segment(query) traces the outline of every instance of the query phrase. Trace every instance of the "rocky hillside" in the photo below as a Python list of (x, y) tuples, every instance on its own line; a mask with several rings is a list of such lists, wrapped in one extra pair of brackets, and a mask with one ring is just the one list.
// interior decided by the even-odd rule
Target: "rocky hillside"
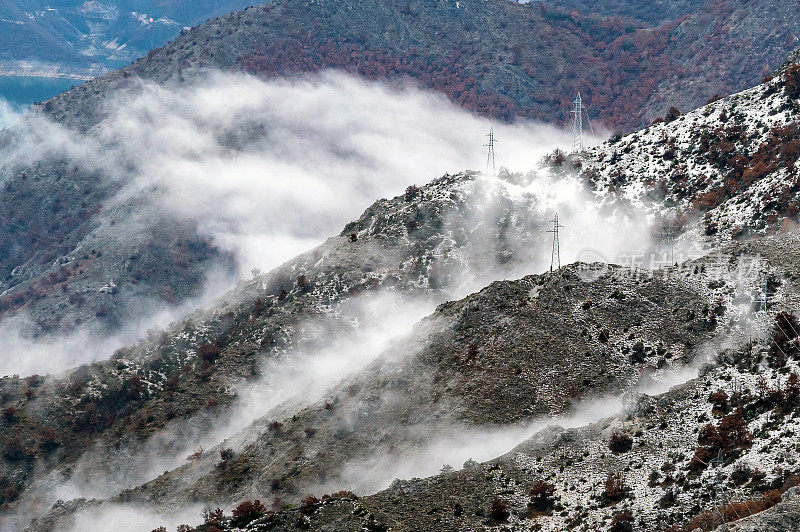
[[(93, 102), (96, 94), (126, 83), (131, 75), (160, 81), (192, 79), (198, 69), (242, 70), (264, 76), (301, 73), (327, 68), (341, 68), (374, 79), (408, 77), (447, 96), (470, 111), (507, 120), (520, 116), (562, 125), (569, 117), (569, 103), (576, 92), (582, 91), (593, 119), (609, 127), (629, 130), (643, 125), (666, 112), (672, 104), (686, 110), (698, 106), (714, 95), (735, 92), (755, 84), (776, 67), (796, 45), (795, 36), (799, 33), (793, 0), (778, 1), (768, 10), (749, 2), (703, 2), (674, 12), (669, 20), (655, 22), (650, 14), (640, 13), (651, 22), (622, 17), (607, 4), (607, 11), (582, 10), (584, 6), (565, 2), (560, 8), (538, 3), (523, 4), (501, 0), (477, 0), (426, 2), (388, 0), (301, 2), (278, 0), (202, 24), (135, 64), (81, 86), (46, 104), (47, 113), (72, 125), (87, 127), (98, 120)], [(641, 2), (622, 2), (634, 17)]]
[[(28, 326), (32, 335), (85, 327), (111, 334), (133, 316), (184, 301), (201, 293), (209, 270), (233, 272), (233, 258), (218, 249), (208, 237), (200, 235), (196, 223), (172, 215), (154, 203), (153, 198), (142, 194), (119, 201), (113, 201), (133, 177), (121, 170), (125, 163), (118, 160), (118, 171), (108, 171), (65, 153), (37, 153), (32, 162), (20, 160), (18, 154), (29, 146), (41, 147), (39, 140), (53, 130), (39, 120), (31, 119), (15, 129), (0, 133), (0, 173), (3, 177), (0, 200), (0, 319), (24, 314), (31, 322)], [(75, 141), (93, 145), (95, 140), (76, 136)], [(128, 164), (132, 173), (135, 165)]]
[[(377, 361), (338, 387), (307, 394), (307, 400), (322, 392), (318, 403), (291, 396), (269, 399), (276, 409), (268, 414), (263, 403), (230, 442), (216, 446), (214, 426), (234, 415), (250, 389), (269, 377), (270, 363), (325, 344), (332, 333), (344, 337), (368, 319), (347, 309), (346, 301), (380, 292), (440, 298), (464, 288), (512, 273), (529, 262), (542, 239), (549, 214), (535, 208), (535, 198), (509, 194), (503, 181), (467, 173), (443, 178), (421, 188), (411, 187), (401, 197), (380, 201), (323, 246), (262, 277), (246, 283), (215, 306), (97, 364), (55, 378), (5, 379), (3, 383), (4, 411), (8, 411), (4, 461), (7, 504), (28, 519), (54, 500), (52, 489), (66, 478), (78, 484), (119, 463), (120, 444), (126, 449), (127, 480), (114, 485), (118, 491), (130, 485), (131, 478), (147, 482), (149, 452), (178, 456), (175, 465), (210, 438), (211, 450), (197, 454), (188, 465), (118, 497), (120, 501), (133, 499), (167, 505), (202, 499), (226, 504), (262, 491), (294, 501), (313, 485), (349, 482), (345, 465), (360, 456), (407, 450), (450, 427), (514, 427), (539, 415), (566, 412), (583, 397), (630, 388), (642, 375), (657, 376), (692, 360), (726, 311), (714, 295), (728, 286), (683, 280), (683, 271), (642, 279), (625, 269), (578, 266), (551, 274), (495, 284), (468, 298), (441, 306), (412, 339), (366, 357)], [(219, 467), (219, 451), (230, 445), (234, 454)], [(264, 448), (272, 449), (270, 465), (263, 463)], [(248, 428), (253, 418), (267, 415)]]
[[(556, 425), (537, 432), (507, 454), (482, 464), (469, 460), (460, 467), (443, 467), (441, 473), (425, 479), (397, 480), (386, 490), (359, 498), (345, 484), (328, 483), (328, 496), (318, 492), (289, 509), (269, 508), (269, 502), (294, 475), (242, 496), (250, 500), (235, 507), (233, 514), (208, 512), (198, 531), (214, 529), (289, 530), (299, 527), (312, 530), (565, 530), (661, 530), (673, 532), (716, 529), (723, 513), (732, 530), (789, 530), (796, 524), (800, 473), (795, 445), (800, 394), (799, 376), (800, 334), (797, 318), (786, 310), (797, 306), (798, 278), (787, 272), (768, 297), (767, 311), (758, 312), (750, 325), (734, 320), (742, 296), (730, 285), (717, 291), (713, 298), (731, 311), (720, 318), (718, 339), (727, 345), (709, 344), (710, 360), (694, 379), (665, 393), (635, 395), (621, 412), (609, 411), (602, 421), (568, 429)], [(710, 267), (722, 255), (729, 270), (716, 272), (720, 279), (730, 279), (738, 264), (762, 249), (786, 251), (762, 265), (764, 273), (781, 273), (786, 266), (795, 271), (800, 257), (800, 241), (796, 232), (731, 246), (694, 264), (694, 283), (708, 284)], [(214, 474), (198, 485), (226, 486), (249, 469), (236, 460), (272, 459), (286, 445), (314, 447), (317, 435), (296, 434), (310, 419), (301, 414), (263, 434), (269, 445), (217, 465)], [(327, 411), (321, 404), (313, 421), (317, 427), (325, 417), (336, 417), (339, 406)], [(150, 484), (168, 488), (159, 495), (174, 494), (177, 488), (168, 484), (174, 472)], [(300, 453), (293, 469), (300, 477), (309, 457)], [(495, 285), (455, 306), (497, 290)], [(137, 499), (139, 490), (125, 494), (118, 500)], [(66, 506), (59, 506), (51, 517), (65, 514)], [(620, 309), (633, 302), (627, 299), (616, 302)], [(384, 402), (369, 403), (375, 409), (385, 408)], [(346, 408), (347, 400), (337, 401), (330, 403)], [(366, 423), (358, 431), (370, 433)], [(447, 396), (447, 379), (441, 381)], [(54, 521), (42, 522), (46, 530)], [(528, 392), (526, 401), (538, 395)], [(527, 278), (511, 285), (531, 282)]]
[(700, 219), (700, 233), (723, 240), (773, 232), (790, 227), (800, 212), (797, 193), (800, 188), (800, 132), (800, 65), (796, 54), (762, 84), (737, 94), (721, 99), (681, 116), (678, 112), (668, 113), (666, 119), (634, 134), (616, 138), (588, 151), (581, 170), (598, 192), (613, 200), (619, 196), (654, 213), (668, 206), (677, 225), (690, 227), (693, 220)]
[[(573, 92), (583, 90), (591, 109), (608, 125), (632, 127), (664, 114), (668, 102), (687, 107), (703, 101), (711, 94), (739, 90), (779, 63), (797, 17), (784, 16), (791, 2), (780, 2), (766, 14), (735, 3), (724, 9), (716, 4), (698, 5), (670, 22), (657, 23), (646, 13), (628, 15), (650, 22), (566, 13), (579, 5), (550, 8), (506, 2), (467, 0), (455, 3), (335, 2), (273, 2), (204, 23), (134, 64), (75, 88), (41, 107), (62, 126), (87, 133), (81, 142), (93, 143), (101, 122), (115, 111), (111, 102), (119, 89), (137, 90), (137, 78), (179, 84), (198, 79), (206, 68), (251, 72), (264, 76), (301, 73), (327, 67), (347, 68), (367, 78), (411, 77), (478, 113), (510, 119), (520, 115), (563, 124)], [(73, 158), (54, 155), (23, 164), (13, 159), (14, 152), (27, 145), (28, 138), (15, 129), (0, 138), (0, 171), (3, 175), (0, 226), (0, 312), (3, 318), (23, 314), (32, 335), (79, 329), (114, 332), (144, 308), (149, 314), (201, 296), (208, 272), (231, 272), (231, 259), (191, 223), (157, 209), (139, 215), (141, 197), (112, 208), (113, 199), (130, 181), (142, 163), (122, 156), (111, 164), (117, 171), (77, 164)], [(788, 144), (785, 157), (792, 159), (791, 128), (758, 141)], [(728, 67), (729, 77), (704, 78), (706, 72), (720, 72), (719, 64), (740, 59), (748, 63)], [(664, 97), (673, 85), (694, 92)], [(692, 67), (669, 54), (679, 51), (692, 59)], [(583, 50), (579, 63), (564, 50)], [(725, 166), (728, 156), (722, 152), (714, 164)], [(748, 36), (741, 44), (724, 33)], [(769, 28), (770, 35), (751, 35), (760, 28)], [(748, 51), (735, 54), (727, 52), (733, 45)], [(709, 218), (710, 231), (723, 222)], [(704, 53), (691, 54), (686, 51), (700, 48)], [(740, 160), (734, 174), (743, 173)], [(96, 146), (102, 153), (110, 145)], [(551, 86), (555, 79), (566, 85)], [(681, 82), (691, 76), (693, 84)]]
[[(671, 279), (655, 279), (634, 285), (625, 273), (614, 269), (591, 283), (583, 282), (573, 267), (551, 274), (495, 283), (461, 301), (443, 304), (406, 339), (401, 339), (362, 372), (326, 392), (323, 401), (285, 417), (269, 415), (247, 431), (259, 435), (252, 442), (234, 449), (235, 456), (219, 465), (219, 450), (230, 444), (225, 443), (194, 462), (137, 489), (120, 494), (119, 501), (142, 501), (168, 509), (198, 499), (215, 505), (265, 494), (291, 502), (326, 485), (365, 493), (379, 486), (392, 467), (452, 433), (519, 426), (543, 414), (561, 414), (586, 397), (623, 390), (637, 382), (642, 374), (656, 375), (693, 360), (699, 345), (717, 325), (717, 316), (704, 299)], [(427, 464), (434, 472), (443, 464)]]
[[(434, 528), (441, 530), (485, 529), (490, 530), (668, 530), (672, 531), (715, 530), (721, 523), (722, 511), (732, 530), (791, 531), (797, 524), (798, 473), (796, 451), (786, 443), (795, 439), (797, 410), (797, 367), (794, 358), (787, 367), (763, 369), (751, 357), (767, 357), (773, 347), (758, 345), (726, 353), (725, 363), (691, 382), (664, 395), (637, 399), (626, 411), (589, 426), (576, 429), (553, 428), (542, 431), (503, 457), (483, 464), (468, 463), (461, 469), (430, 478), (395, 482), (388, 490), (360, 499), (344, 493), (308, 500), (296, 509), (275, 513), (262, 510), (248, 530), (258, 530), (260, 525), (272, 530), (292, 530), (300, 521), (311, 530), (408, 530)], [(228, 530), (230, 520), (210, 518)], [(717, 493), (724, 493), (725, 503), (715, 504)], [(709, 462), (722, 452), (720, 464)]]
[[(192, 458), (192, 462), (139, 488), (123, 492), (111, 502), (140, 504), (146, 502), (167, 510), (200, 500), (209, 503), (255, 497), (274, 499), (279, 506), (323, 485), (358, 489), (370, 485), (350, 468), (375, 460), (379, 472), (395, 456), (402, 462), (453, 430), (501, 430), (534, 419), (537, 414), (563, 412), (583, 397), (630, 388), (645, 373), (654, 379), (691, 360), (725, 311), (711, 307), (705, 297), (699, 297), (677, 279), (656, 277), (642, 281), (616, 268), (589, 282), (582, 280), (580, 265), (556, 273), (494, 284), (464, 300), (443, 305), (407, 339), (401, 340), (362, 372), (325, 393), (323, 401), (298, 411), (282, 410), (287, 417), (269, 415), (228, 442)], [(64, 515), (62, 505), (33, 529), (49, 529), (76, 510), (96, 503), (80, 502)], [(574, 362), (566, 367), (562, 363), (566, 358)]]
[[(130, 441), (134, 448), (173, 426), (183, 427), (165, 441), (158, 440), (160, 450), (203, 443), (206, 423), (195, 423), (200, 418), (222, 419), (237, 399), (237, 387), (257, 378), (264, 365), (298, 349), (312, 350), (329, 341), (329, 335), (346, 335), (368, 319), (359, 309), (348, 309), (344, 302), (380, 293), (425, 297), (416, 302), (424, 308), (427, 296), (439, 301), (444, 295), (528, 264), (539, 239), (544, 239), (545, 216), (531, 207), (531, 198), (512, 201), (501, 182), (468, 173), (440, 178), (424, 188), (411, 187), (400, 197), (375, 203), (363, 216), (321, 246), (276, 270), (245, 283), (207, 311), (199, 312), (131, 348), (119, 350), (107, 361), (83, 367), (62, 376), (2, 379), (3, 408), (9, 412), (4, 425), (15, 430), (0, 434), (0, 445), (7, 449), (3, 459), (4, 481), (11, 486), (3, 501), (12, 502), (35, 480), (48, 481), (47, 472), (69, 468), (89, 449), (112, 451), (120, 441)], [(188, 424), (200, 432), (187, 437)]]
[[(441, 305), (410, 334), (376, 355), (371, 363), (306, 405), (291, 396), (225, 442), (192, 455), (190, 462), (108, 500), (78, 500), (58, 505), (31, 529), (50, 530), (71, 522), (78, 513), (116, 504), (148, 504), (168, 513), (193, 502), (235, 508), (234, 513), (207, 511), (199, 531), (217, 528), (376, 530), (507, 528), (518, 530), (713, 530), (723, 515), (742, 529), (791, 522), (800, 471), (793, 443), (798, 396), (800, 325), (793, 313), (800, 302), (798, 233), (788, 222), (792, 212), (782, 212), (782, 232), (766, 231), (767, 225), (738, 236), (700, 259), (651, 273), (612, 267), (577, 264), (550, 274), (496, 283), (464, 299)], [(602, 197), (646, 207), (655, 198), (677, 209), (697, 201), (679, 195), (682, 179), (667, 172), (661, 196), (647, 196), (646, 163), (656, 176), (675, 165), (660, 166), (672, 133), (687, 165), (718, 169), (707, 153), (692, 151), (712, 127), (728, 128), (724, 113), (741, 113), (739, 133), (755, 151), (738, 150), (751, 159), (775, 130), (790, 127), (796, 112), (791, 62), (761, 86), (591, 150), (582, 158), (550, 158), (551, 166), (578, 165)], [(446, 228), (464, 226), (468, 205), (457, 191), (475, 178), (469, 175), (446, 179), (376, 206), (344, 230), (335, 245), (361, 245), (373, 235), (385, 235), (393, 247), (418, 233), (435, 258), (462, 239)], [(509, 431), (521, 444), (510, 453), (482, 464), (470, 460), (459, 470), (435, 461), (442, 455), (428, 450), (474, 433), (489, 445), (492, 435)], [(633, 389), (645, 393), (626, 406), (571, 429), (524, 427), (539, 415), (574, 411), (581, 399)], [(461, 277), (441, 274), (456, 270), (425, 260), (425, 281), (408, 283), (381, 267), (373, 284), (429, 290), (447, 286)], [(793, 166), (791, 136), (762, 158), (773, 166), (758, 186), (779, 190)], [(388, 474), (432, 474), (440, 467), (442, 473), (424, 480), (396, 481), (386, 490), (359, 498), (389, 482)], [(450, 227), (427, 200), (465, 216)], [(753, 197), (746, 182), (729, 201), (746, 205)], [(284, 298), (295, 297), (315, 274), (282, 291)], [(470, 255), (459, 251), (450, 257), (457, 263)], [(289, 280), (305, 269), (292, 267)], [(665, 393), (671, 383), (686, 383)], [(503, 264), (506, 252), (494, 255)]]
[[(209, 505), (199, 530), (314, 528), (322, 530), (498, 529), (549, 530), (714, 529), (714, 487), (724, 483), (727, 499), (718, 510), (734, 521), (766, 510), (779, 515), (796, 503), (795, 413), (800, 402), (800, 325), (794, 314), (800, 301), (798, 232), (794, 228), (800, 67), (790, 61), (762, 85), (683, 115), (671, 110), (663, 122), (568, 159), (558, 152), (547, 160), (552, 185), (578, 169), (610, 211), (639, 210), (655, 220), (659, 210), (671, 209), (682, 232), (696, 222), (715, 247), (700, 258), (652, 271), (581, 262), (540, 275), (520, 275), (542, 268), (549, 204), (526, 187), (538, 175), (461, 173), (377, 202), (326, 243), (266, 274), (241, 283), (223, 298), (104, 360), (61, 374), (0, 379), (0, 496), (6, 528), (48, 530), (80, 525), (80, 514), (136, 504), (171, 516), (189, 505)], [(174, 299), (190, 297), (208, 263), (226, 264), (226, 255), (156, 208), (142, 209), (136, 194), (104, 211), (104, 202), (124, 188), (126, 175), (85, 172), (57, 158), (7, 167), (7, 225), (42, 219), (42, 226), (11, 231), (1, 249), (9, 255), (3, 304), (8, 316), (25, 308), (43, 316), (42, 329), (79, 324), (111, 297), (131, 298), (141, 286), (179, 286)], [(378, 9), (370, 36), (399, 37), (401, 43), (463, 27), (476, 15), (489, 35), (498, 32), (505, 12), (538, 23), (550, 12), (541, 7), (467, 0), (430, 6), (276, 1), (202, 25), (129, 68), (83, 86), (43, 106), (49, 115), (98, 139), (99, 94), (134, 82), (132, 74), (169, 83), (192, 79), (205, 67), (249, 68), (280, 56), (251, 47), (278, 42), (287, 51), (308, 36), (296, 31), (281, 42), (287, 18), (330, 15), (328, 29), (359, 9)], [(467, 439), (494, 461), (468, 461), (458, 471), (443, 461)], [(399, 310), (404, 301), (431, 314), (412, 328)], [(540, 430), (543, 416), (560, 416), (574, 428)], [(80, 294), (91, 295), (92, 306), (58, 312)], [(420, 17), (414, 35), (391, 23), (399, 18)], [(4, 134), (4, 147), (25, 144), (19, 129)], [(301, 72), (321, 66), (301, 53)], [(115, 246), (114, 241), (131, 226), (132, 237)], [(113, 272), (114, 281), (99, 287), (99, 276)], [(432, 476), (394, 483), (390, 477)], [(492, 114), (490, 100), (473, 100)], [(622, 407), (632, 392), (645, 393)]]

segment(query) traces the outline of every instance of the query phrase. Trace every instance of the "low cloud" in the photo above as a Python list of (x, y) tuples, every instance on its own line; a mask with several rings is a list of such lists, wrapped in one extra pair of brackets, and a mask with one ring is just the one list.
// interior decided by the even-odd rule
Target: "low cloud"
[(395, 453), (383, 453), (361, 458), (355, 462), (344, 465), (334, 484), (310, 487), (312, 491), (323, 493), (348, 488), (360, 494), (370, 494), (387, 488), (394, 479), (424, 478), (437, 474), (444, 465), (449, 465), (457, 469), (466, 461), (471, 459), (480, 462), (491, 460), (508, 452), (537, 433), (549, 427), (575, 428), (584, 426), (615, 415), (624, 410), (626, 403), (620, 396), (606, 396), (588, 399), (575, 406), (572, 412), (563, 415), (541, 417), (523, 425), (504, 427), (461, 427), (449, 426), (429, 427), (431, 435), (424, 444), (417, 444), (407, 451)]
[(207, 271), (203, 292), (198, 296), (171, 307), (153, 298), (138, 298), (135, 302), (139, 307), (149, 311), (140, 313), (128, 320), (112, 334), (100, 334), (86, 326), (80, 326), (67, 333), (51, 335), (35, 335), (36, 326), (28, 315), (24, 313), (0, 321), (0, 335), (4, 342), (4, 355), (0, 360), (0, 376), (7, 375), (57, 374), (84, 364), (106, 359), (116, 350), (133, 345), (153, 330), (161, 330), (195, 310), (209, 305), (230, 287), (230, 279), (225, 273), (216, 269)]
[[(445, 173), (485, 167), (484, 141), (491, 123), (462, 111), (440, 96), (409, 86), (393, 87), (331, 71), (303, 79), (262, 81), (245, 75), (215, 74), (201, 87), (177, 90), (145, 83), (136, 90), (118, 96), (107, 105), (115, 110), (96, 132), (104, 145), (111, 144), (137, 164), (136, 177), (124, 194), (138, 194), (155, 185), (163, 191), (159, 198), (166, 208), (182, 217), (197, 220), (203, 230), (214, 237), (217, 244), (236, 253), (243, 273), (254, 267), (270, 269), (336, 233), (378, 198), (397, 195), (412, 183), (422, 184)], [(554, 146), (567, 143), (565, 132), (552, 127), (533, 123), (495, 124), (496, 133), (502, 140), (497, 163), (524, 171), (537, 165), (542, 155)]]
[[(118, 218), (129, 210), (117, 206), (143, 201), (181, 220), (195, 223), (201, 233), (235, 257), (240, 277), (248, 276), (253, 268), (266, 271), (321, 243), (363, 212), (376, 199), (400, 194), (410, 183), (420, 185), (447, 172), (486, 168), (484, 145), (491, 121), (468, 114), (442, 97), (408, 85), (398, 86), (366, 81), (332, 71), (303, 78), (264, 81), (245, 75), (215, 73), (201, 86), (173, 87), (138, 81), (131, 88), (108, 96), (104, 103), (109, 117), (84, 135), (71, 131), (33, 111), (26, 114), (0, 149), (0, 177), (10, 179), (15, 169), (49, 158), (61, 158), (123, 186), (120, 192), (106, 204), (98, 219), (113, 218), (114, 223), (104, 225), (120, 242), (133, 237), (126, 228), (135, 221)], [(27, 360), (58, 345), (87, 346), (63, 351), (88, 354), (56, 363), (57, 370), (106, 357), (115, 348), (134, 339), (127, 331), (141, 327), (125, 324), (119, 341), (81, 331), (62, 337), (11, 343), (21, 348), (9, 351), (0, 370), (5, 373), (41, 372), (47, 368)], [(547, 125), (524, 122), (493, 125), (501, 142), (497, 149), (497, 164), (522, 171), (536, 166), (544, 153), (571, 140), (565, 132)], [(13, 338), (28, 339), (18, 321), (0, 325)], [(178, 309), (171, 309), (170, 317), (179, 318)]]
[[(103, 442), (85, 453), (70, 469), (70, 477), (65, 479), (58, 473), (52, 473), (32, 486), (23, 496), (23, 510), (14, 517), (21, 522), (30, 518), (27, 511), (34, 507), (50, 507), (56, 500), (89, 499), (105, 499), (153, 479), (165, 471), (174, 469), (186, 463), (186, 457), (198, 448), (209, 450), (227, 439), (225, 445), (238, 449), (258, 438), (260, 425), (250, 425), (257, 419), (270, 414), (275, 420), (289, 417), (324, 397), (327, 391), (347, 377), (360, 371), (400, 338), (409, 343), (412, 328), (435, 308), (436, 300), (421, 297), (411, 298), (395, 293), (367, 293), (344, 302), (332, 310), (333, 316), (308, 319), (296, 327), (297, 346), (264, 361), (259, 379), (242, 383), (236, 390), (237, 398), (230, 410), (221, 415), (205, 412), (188, 419), (176, 420), (145, 442), (120, 441), (111, 447)], [(210, 463), (216, 463), (218, 455), (216, 451), (210, 451)]]
[[(329, 72), (301, 79), (264, 81), (243, 75), (213, 74), (203, 86), (176, 88), (143, 83), (106, 101), (111, 116), (83, 137), (32, 114), (14, 151), (5, 151), (6, 165), (33, 162), (39, 155), (62, 156), (125, 184), (105, 209), (142, 197), (178, 218), (196, 222), (201, 232), (235, 255), (241, 277), (254, 268), (269, 270), (337, 233), (376, 199), (399, 194), (411, 183), (422, 184), (445, 173), (486, 167), (484, 145), (491, 122), (459, 110), (444, 98), (409, 86), (390, 86)], [(503, 179), (486, 174), (477, 181), (469, 227), (478, 227), (466, 245), (457, 297), (478, 289), (494, 279), (542, 272), (550, 266), (548, 222), (556, 211), (564, 228), (561, 234), (561, 264), (582, 259), (587, 248), (612, 258), (626, 251), (652, 249), (648, 221), (633, 213), (603, 209), (578, 178), (555, 176), (537, 167), (542, 156), (554, 148), (568, 146), (572, 139), (564, 132), (551, 126), (524, 122), (493, 125), (498, 138), (497, 165), (520, 173), (520, 179)], [(233, 435), (245, 441), (250, 422), (277, 407), (297, 409), (319, 399), (324, 391), (365, 366), (436, 306), (437, 300), (378, 299), (353, 301), (345, 311), (360, 325), (322, 348), (304, 349), (302, 345), (265, 365), (262, 379), (240, 386), (234, 414), (225, 420), (198, 418), (164, 432), (120, 460), (127, 466), (118, 476), (99, 471), (92, 454), (74, 468), (73, 480), (48, 494), (66, 497), (112, 495), (117, 490), (146, 481), (182, 463), (192, 446), (210, 447)], [(393, 477), (434, 474), (443, 463), (493, 458), (541, 427), (537, 424), (488, 435), (478, 430), (439, 434), (418, 456), (376, 458), (373, 467), (352, 482), (367, 490), (386, 485)], [(40, 372), (48, 354), (63, 353), (49, 369), (66, 369), (83, 361), (100, 359), (143, 333), (140, 327), (130, 328), (130, 336), (110, 338), (84, 333), (26, 344), (23, 322), (5, 321), (0, 327), (19, 347), (8, 352), (0, 372)], [(486, 261), (487, 244), (497, 239), (498, 221), (509, 215), (514, 230), (508, 237), (518, 253), (516, 268), (499, 269), (495, 260)], [(161, 325), (209, 302), (203, 297), (162, 315), (150, 316), (147, 327)], [(586, 423), (599, 416), (596, 403), (559, 423)], [(131, 509), (123, 507), (90, 518), (114, 524)], [(158, 515), (141, 513), (149, 519), (144, 527), (162, 524)], [(70, 355), (82, 348), (92, 353), (89, 358)], [(182, 447), (174, 447), (177, 431), (181, 431)], [(124, 236), (124, 219), (113, 226)]]
[(18, 110), (7, 101), (0, 97), (0, 130), (13, 126), (18, 120), (20, 116)]
[(179, 511), (175, 511), (160, 513), (154, 511), (149, 508), (140, 506), (120, 504), (104, 505), (99, 509), (91, 508), (79, 512), (75, 515), (74, 522), (66, 531), (71, 532), (83, 532), (89, 530), (112, 530), (116, 532), (140, 532), (152, 529), (159, 526), (164, 526), (169, 530), (175, 530), (181, 524), (196, 523), (202, 511), (201, 507), (184, 508)]

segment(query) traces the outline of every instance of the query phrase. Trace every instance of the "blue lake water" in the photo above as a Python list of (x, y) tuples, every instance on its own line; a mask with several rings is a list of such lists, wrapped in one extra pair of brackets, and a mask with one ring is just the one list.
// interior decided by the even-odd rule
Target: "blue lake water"
[(24, 108), (35, 102), (44, 101), (76, 85), (83, 83), (81, 80), (39, 77), (7, 76), (0, 76), (0, 99), (5, 100), (15, 108)]

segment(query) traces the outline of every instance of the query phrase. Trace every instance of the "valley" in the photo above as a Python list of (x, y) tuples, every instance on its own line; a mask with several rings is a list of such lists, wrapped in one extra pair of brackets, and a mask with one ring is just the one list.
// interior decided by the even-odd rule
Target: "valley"
[[(277, 0), (257, 6), (182, 6), (180, 1), (149, 6), (191, 18), (207, 12), (219, 16), (150, 43), (111, 70), (18, 113), (18, 106), (0, 109), (10, 125), (0, 131), (0, 417), (0, 531), (94, 530), (203, 532), (280, 530), (393, 531), (784, 531), (800, 524), (800, 203), (800, 60), (792, 2), (777, 1), (767, 10), (753, 2), (618, 4), (560, 0), (549, 5), (491, 0), (421, 1)], [(69, 22), (76, 8), (110, 24), (132, 7), (89, 3), (46, 9)], [(584, 95), (591, 127), (564, 130), (576, 92)], [(0, 15), (20, 7), (0, 0)]]

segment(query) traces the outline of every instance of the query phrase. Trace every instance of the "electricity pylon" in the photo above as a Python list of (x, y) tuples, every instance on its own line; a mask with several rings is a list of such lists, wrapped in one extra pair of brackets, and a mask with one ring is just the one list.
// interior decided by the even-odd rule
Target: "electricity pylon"
[(493, 131), (493, 127), (490, 127), (490, 132), (486, 135), (489, 139), (488, 143), (483, 146), (488, 148), (487, 161), (487, 172), (491, 167), (492, 174), (496, 174), (495, 165), (495, 154), (494, 147), (497, 142), (499, 142), (495, 137)]
[(548, 230), (547, 232), (553, 233), (552, 249), (551, 256), (551, 262), (550, 271), (553, 272), (553, 267), (556, 262), (560, 270), (560, 253), (559, 232), (559, 228), (563, 228), (564, 226), (559, 224), (558, 217), (558, 213), (555, 213), (554, 219), (549, 222), (553, 224), (553, 229)]

